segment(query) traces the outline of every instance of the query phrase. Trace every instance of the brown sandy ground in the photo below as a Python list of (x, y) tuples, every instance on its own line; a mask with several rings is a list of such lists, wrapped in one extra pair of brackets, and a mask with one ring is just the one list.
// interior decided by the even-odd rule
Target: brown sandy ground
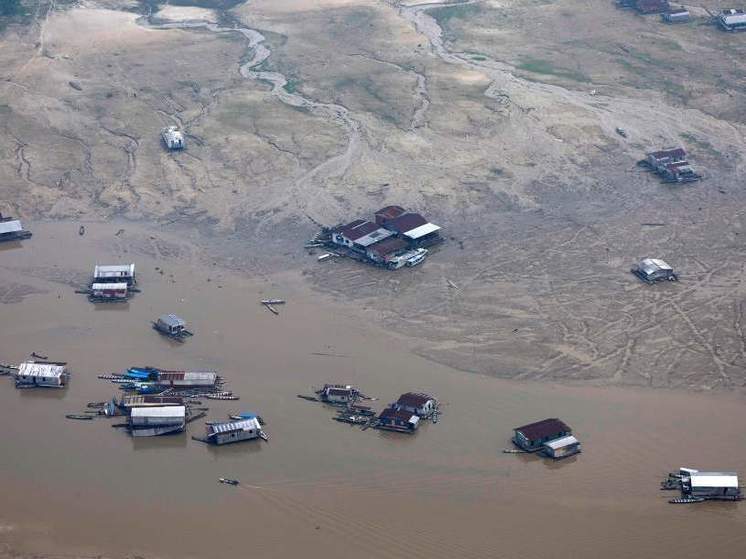
[[(28, 217), (105, 219), (116, 214), (176, 228), (197, 226), (211, 234), (200, 246), (233, 266), (268, 274), (287, 268), (303, 270), (311, 286), (359, 308), (364, 316), (408, 337), (418, 353), (461, 368), (511, 377), (731, 389), (745, 384), (743, 196), (742, 175), (743, 36), (721, 33), (701, 21), (674, 27), (606, 5), (577, 0), (482, 2), (426, 9), (376, 0), (259, 0), (236, 7), (231, 16), (262, 32), (272, 53), (259, 70), (283, 73), (287, 92), (348, 109), (350, 124), (283, 103), (265, 84), (241, 77), (238, 65), (250, 57), (245, 40), (235, 33), (146, 29), (138, 25), (131, 5), (90, 3), (43, 12), (30, 27), (9, 26), (2, 40), (0, 210)], [(391, 203), (412, 207), (444, 226), (450, 240), (419, 269), (387, 273), (347, 262), (320, 265), (300, 248), (319, 223), (334, 224)], [(689, 187), (663, 186), (633, 165), (646, 150), (682, 144), (707, 180)], [(636, 258), (662, 256), (680, 270), (682, 283), (649, 287), (637, 283), (627, 271)], [(158, 129), (172, 123), (185, 127), (190, 148), (170, 155), (159, 146)], [(218, 14), (175, 12), (169, 18), (218, 19)], [(614, 132), (618, 125), (628, 130), (626, 140)]]

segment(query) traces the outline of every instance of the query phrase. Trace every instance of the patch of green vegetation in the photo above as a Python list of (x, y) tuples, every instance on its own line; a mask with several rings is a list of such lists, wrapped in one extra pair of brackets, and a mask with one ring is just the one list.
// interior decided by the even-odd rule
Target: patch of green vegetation
[(291, 94), (296, 92), (301, 82), (299, 80), (292, 78), (288, 78), (287, 82), (283, 87), (284, 90)]
[(537, 74), (550, 75), (578, 82), (590, 82), (590, 77), (580, 71), (556, 66), (549, 60), (533, 58), (534, 57), (524, 57), (516, 68)]
[(433, 9), (428, 12), (436, 21), (441, 28), (448, 25), (451, 20), (456, 19), (465, 19), (474, 16), (482, 11), (481, 7), (475, 4), (468, 4), (466, 5), (459, 5), (436, 8)]
[(699, 138), (693, 134), (686, 132), (680, 134), (680, 137), (688, 143), (695, 146), (699, 149), (710, 153), (716, 156), (720, 156), (721, 154), (718, 150), (714, 148), (710, 142), (704, 139)]

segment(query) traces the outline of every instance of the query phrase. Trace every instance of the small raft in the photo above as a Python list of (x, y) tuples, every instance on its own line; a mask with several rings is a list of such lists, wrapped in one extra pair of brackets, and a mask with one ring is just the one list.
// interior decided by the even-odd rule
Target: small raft
[(218, 392), (217, 393), (205, 394), (201, 396), (205, 398), (213, 400), (240, 400), (239, 396), (234, 395), (232, 392)]
[(95, 417), (93, 415), (77, 414), (66, 414), (65, 418), (76, 420), (91, 420)]

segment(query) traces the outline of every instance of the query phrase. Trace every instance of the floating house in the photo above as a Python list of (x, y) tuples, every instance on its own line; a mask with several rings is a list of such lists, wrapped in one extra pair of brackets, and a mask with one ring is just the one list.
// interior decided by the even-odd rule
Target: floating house
[(397, 409), (394, 407), (390, 407), (383, 410), (378, 417), (375, 424), (376, 429), (390, 430), (399, 432), (412, 433), (418, 428), (420, 419), (417, 415), (409, 411)]
[(690, 182), (699, 180), (702, 177), (696, 173), (688, 162), (686, 152), (681, 148), (672, 148), (648, 153), (646, 154), (646, 158), (641, 163), (657, 173), (665, 182), (675, 182), (679, 183)]
[(658, 281), (675, 281), (678, 279), (671, 266), (661, 259), (649, 258), (644, 258), (635, 266), (631, 268), (631, 272), (647, 283), (654, 283)]
[(331, 238), (333, 243), (355, 250), (363, 254), (365, 254), (367, 248), (375, 243), (392, 236), (394, 233), (381, 227), (375, 223), (363, 220), (356, 220), (352, 222), (338, 227), (333, 230)]
[(32, 237), (32, 233), (23, 229), (20, 220), (9, 218), (4, 218), (0, 213), (0, 242), (6, 242), (22, 240)]
[(332, 245), (347, 250), (349, 255), (359, 260), (364, 260), (393, 270), (406, 266), (415, 266), (423, 261), (429, 252), (424, 247), (443, 241), (438, 232), (442, 229), (419, 214), (410, 212), (399, 206), (387, 206), (375, 212), (375, 222), (360, 219), (329, 229), (329, 238)]
[(733, 472), (702, 472), (694, 470), (687, 476), (682, 477), (682, 495), (693, 499), (718, 500), (740, 500), (742, 496), (737, 474)]
[(547, 456), (554, 459), (561, 459), (581, 452), (581, 444), (572, 434), (561, 438), (548, 441), (542, 446), (542, 452)]
[(186, 372), (182, 371), (159, 371), (154, 382), (160, 386), (171, 387), (189, 388), (194, 387), (214, 387), (218, 381), (218, 376), (216, 372), (212, 371)]
[(218, 445), (228, 444), (241, 441), (267, 437), (263, 431), (258, 419), (256, 417), (237, 421), (215, 423), (211, 423), (206, 426), (206, 438), (207, 442)]
[(437, 411), (437, 400), (433, 397), (427, 394), (410, 392), (401, 395), (397, 401), (391, 406), (396, 409), (409, 412), (423, 418), (431, 417)]
[(403, 238), (410, 242), (412, 246), (420, 246), (433, 244), (439, 240), (439, 235), (440, 227), (430, 222), (418, 213), (404, 213), (394, 218), (383, 221), (383, 227), (395, 233), (401, 238)]
[(176, 396), (146, 395), (132, 395), (123, 397), (115, 404), (120, 408), (128, 411), (134, 408), (145, 407), (158, 407), (183, 406), (184, 402), (183, 398)]
[(66, 369), (66, 363), (49, 363), (25, 362), (20, 364), (18, 370), (15, 374), (15, 382), (17, 388), (45, 387), (48, 388), (64, 388), (69, 380), (69, 375)]
[(186, 321), (174, 314), (167, 314), (161, 316), (153, 323), (153, 327), (160, 333), (167, 336), (175, 339), (182, 340), (187, 337), (192, 336), (192, 333), (186, 329)]
[(514, 429), (514, 435), (512, 441), (520, 448), (529, 452), (535, 452), (541, 450), (546, 442), (566, 437), (572, 434), (572, 430), (562, 421), (556, 418), (549, 418), (541, 421), (525, 425)]
[(344, 404), (353, 403), (361, 397), (360, 393), (357, 389), (350, 385), (326, 385), (317, 392), (318, 398), (323, 402), (331, 404)]
[(94, 282), (91, 286), (89, 295), (89, 299), (94, 302), (125, 302), (129, 296), (128, 283), (100, 283)]
[(135, 264), (128, 264), (126, 265), (96, 265), (94, 270), (93, 283), (124, 283), (129, 287), (136, 285)]
[(185, 148), (185, 141), (182, 132), (175, 126), (170, 126), (161, 130), (161, 136), (166, 146), (170, 150), (180, 150)]
[(746, 30), (746, 11), (739, 9), (728, 9), (721, 12), (717, 17), (717, 22), (720, 28), (726, 31), (733, 31)]
[(146, 437), (177, 433), (184, 430), (186, 423), (186, 409), (184, 405), (176, 406), (138, 407), (132, 408), (128, 420), (128, 427), (133, 437)]
[(661, 17), (664, 22), (671, 24), (684, 23), (688, 23), (690, 20), (690, 15), (689, 11), (682, 6), (680, 9), (675, 9), (665, 13), (661, 14)]

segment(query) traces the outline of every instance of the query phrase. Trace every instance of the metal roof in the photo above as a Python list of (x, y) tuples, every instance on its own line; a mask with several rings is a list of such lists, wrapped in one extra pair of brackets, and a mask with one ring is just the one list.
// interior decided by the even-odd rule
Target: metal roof
[(125, 265), (96, 265), (94, 271), (94, 278), (100, 278), (125, 277), (133, 277), (135, 273), (135, 264), (127, 264)]
[(401, 395), (397, 401), (397, 405), (404, 406), (419, 408), (425, 405), (430, 401), (435, 401), (435, 398), (427, 394), (421, 393), (414, 393), (410, 392)]
[(571, 435), (556, 439), (548, 442), (543, 445), (555, 450), (580, 443), (574, 436)]
[(186, 326), (186, 322), (175, 314), (167, 314), (159, 317), (158, 321), (170, 327), (177, 327), (182, 326), (180, 327)]
[(514, 430), (523, 434), (527, 439), (532, 440), (540, 439), (563, 432), (571, 432), (571, 429), (563, 422), (556, 418), (550, 418), (540, 421), (515, 428)]
[(657, 271), (664, 270), (672, 271), (674, 269), (663, 260), (654, 258), (645, 258), (641, 260), (638, 266), (640, 270), (647, 274), (651, 274)]
[(746, 24), (746, 13), (723, 13), (718, 17), (725, 25)]
[(729, 487), (738, 488), (739, 484), (737, 474), (733, 472), (698, 472), (692, 474), (690, 477), (691, 487)]
[(405, 213), (393, 219), (387, 220), (384, 224), (385, 228), (401, 233), (406, 233), (428, 223), (428, 221), (421, 214), (411, 213)]
[(63, 365), (38, 363), (30, 362), (20, 363), (17, 376), (32, 377), (58, 378), (65, 374), (65, 368)]
[(337, 233), (342, 235), (350, 241), (355, 241), (379, 229), (381, 227), (377, 224), (369, 221), (360, 220), (356, 220), (337, 229)]
[(252, 429), (259, 431), (262, 430), (257, 418), (252, 418), (239, 421), (226, 422), (222, 423), (215, 423), (207, 425), (208, 432), (208, 436), (214, 436), (218, 434), (235, 431), (244, 431)]
[(409, 238), (415, 240), (437, 231), (442, 228), (432, 223), (427, 223), (412, 230), (405, 232), (404, 235)]
[(19, 232), (23, 230), (21, 224), (19, 220), (13, 220), (7, 221), (0, 222), (0, 234), (4, 234), (16, 232)]
[(141, 417), (180, 418), (184, 418), (186, 408), (183, 406), (172, 406), (150, 407), (135, 407), (131, 409), (131, 417)]
[(363, 247), (367, 247), (392, 236), (395, 233), (381, 227), (371, 232), (366, 235), (359, 238), (354, 241), (357, 244)]
[(128, 289), (128, 283), (93, 283), (91, 287), (93, 291), (126, 290)]

